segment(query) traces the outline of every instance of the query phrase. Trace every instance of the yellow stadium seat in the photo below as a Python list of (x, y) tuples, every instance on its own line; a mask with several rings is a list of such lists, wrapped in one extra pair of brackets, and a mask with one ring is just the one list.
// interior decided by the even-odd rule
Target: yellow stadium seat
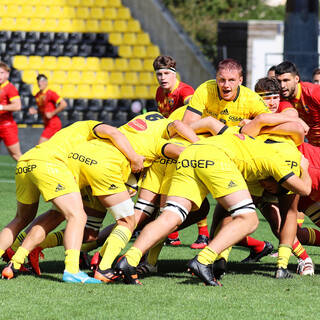
[[(128, 33), (124, 33), (123, 38), (123, 44), (128, 45), (133, 45), (137, 44), (137, 38), (136, 33), (126, 32)], [(140, 44), (139, 42), (138, 44)]]
[(124, 85), (120, 86), (120, 97), (123, 99), (133, 99), (135, 97), (134, 88), (132, 85)]
[(84, 84), (94, 84), (95, 82), (95, 80), (96, 76), (94, 71), (82, 71), (81, 78), (80, 76), (79, 83)]
[(99, 71), (101, 68), (100, 63), (100, 59), (95, 57), (87, 57), (86, 60), (86, 69), (92, 71)]
[(95, 5), (95, 0), (80, 0), (79, 6), (88, 7), (94, 7)]
[(56, 57), (50, 56), (46, 56), (44, 57), (43, 58), (43, 64), (44, 68), (48, 69), (49, 70), (55, 70), (57, 65), (57, 61)]
[(34, 85), (31, 85), (31, 92), (34, 97), (37, 93), (38, 93), (39, 89), (37, 85), (36, 84), (32, 84)]
[(100, 20), (105, 18), (104, 12), (103, 8), (99, 7), (93, 7), (91, 8), (90, 9), (90, 19), (100, 19)]
[(68, 18), (70, 19), (75, 18), (76, 14), (75, 12), (75, 8), (73, 7), (67, 6), (63, 6), (61, 9), (61, 16), (59, 17), (64, 18)]
[(129, 21), (128, 19), (127, 26), (127, 30), (131, 32), (140, 32), (141, 30), (141, 26), (139, 21), (138, 20), (130, 19)]
[(48, 17), (49, 12), (48, 7), (44, 6), (35, 6), (34, 8), (33, 17), (38, 18), (44, 18)]
[(113, 27), (116, 32), (122, 32), (131, 31), (128, 27), (127, 28), (128, 24), (126, 20), (115, 20), (113, 24)]
[(44, 31), (46, 30), (45, 23), (44, 19), (42, 18), (30, 18), (30, 29), (31, 27), (33, 31)]
[(124, 79), (123, 72), (115, 71), (111, 72), (110, 73), (110, 83), (115, 84), (122, 84), (124, 83)]
[(21, 31), (31, 31), (33, 30), (31, 26), (30, 18), (22, 17), (16, 18), (15, 29), (11, 29), (12, 31), (16, 30)]
[(142, 45), (149, 45), (151, 44), (149, 34), (145, 33), (146, 32), (142, 32), (137, 34), (137, 44)]
[(103, 84), (105, 85), (109, 83), (110, 82), (109, 77), (109, 73), (105, 71), (100, 71), (96, 72), (96, 77), (95, 82), (98, 84)]
[(0, 4), (0, 17), (6, 17), (7, 10), (7, 6), (5, 4), (1, 3)]
[(120, 90), (118, 85), (108, 85), (107, 87), (106, 85), (105, 96), (107, 98), (112, 99), (116, 99), (120, 97)]
[(122, 5), (121, 0), (108, 0), (107, 3), (108, 7), (121, 7)]
[(158, 86), (159, 85), (152, 85), (149, 87), (149, 91), (150, 97), (155, 97)]
[(15, 4), (9, 4), (8, 6), (7, 4), (7, 9), (5, 15), (7, 17), (11, 17), (16, 18), (21, 16), (22, 10), (21, 11), (22, 7)]
[(86, 30), (86, 28), (85, 23), (83, 19), (74, 19), (72, 20), (71, 21), (71, 28), (73, 32), (85, 32)]
[(62, 84), (67, 83), (69, 82), (67, 76), (66, 72), (61, 70), (56, 70), (52, 72), (54, 73), (53, 74), (51, 80), (52, 83)]
[(73, 7), (78, 7), (80, 4), (80, 0), (65, 0), (66, 5)]
[(77, 84), (80, 83), (81, 73), (80, 71), (69, 71), (67, 77), (68, 77), (68, 81), (73, 84)]
[(30, 5), (23, 5), (21, 8), (21, 17), (29, 17), (29, 18), (33, 17), (34, 11), (34, 7)]
[(63, 19), (59, 19), (58, 23), (59, 27), (63, 28), (62, 29), (61, 32), (72, 32), (73, 30), (72, 22), (72, 18), (61, 18)]
[[(44, 64), (43, 58), (39, 56), (29, 56), (28, 65), (27, 64), (28, 68), (26, 69), (36, 70), (38, 70), (46, 68), (46, 66)], [(23, 68), (25, 69), (27, 68)]]
[(48, 12), (48, 17), (53, 18), (58, 18), (62, 17), (62, 8), (59, 6), (50, 6)]
[(60, 29), (61, 25), (59, 25), (57, 19), (55, 18), (48, 18), (50, 19), (45, 19), (45, 23), (44, 21), (47, 31), (52, 32), (56, 32), (62, 30)]
[(63, 70), (67, 71), (70, 70), (72, 62), (71, 58), (69, 57), (63, 56), (61, 56), (57, 58), (57, 69), (59, 70)]
[(118, 32), (111, 32), (113, 33), (109, 33), (109, 42), (113, 45), (117, 46), (121, 45), (123, 41), (123, 37), (122, 33)]
[(50, 88), (53, 92), (54, 91), (59, 95), (61, 95), (62, 89), (61, 90), (61, 85), (59, 84), (51, 83), (53, 84), (49, 84), (49, 90)]
[(150, 96), (149, 91), (147, 86), (140, 85), (135, 87), (135, 97), (138, 98), (142, 99), (149, 98), (150, 98)]
[(28, 57), (26, 56), (14, 56), (13, 59), (13, 67), (18, 70), (25, 70), (28, 65)]
[(137, 45), (138, 46), (133, 46), (133, 49), (132, 56), (138, 58), (142, 58), (146, 57), (146, 53), (147, 54), (145, 46), (141, 46)]
[(85, 24), (86, 26), (86, 31), (89, 32), (93, 32), (97, 33), (100, 32), (100, 25), (98, 20), (96, 19), (88, 19)]
[(110, 58), (101, 58), (100, 63), (101, 61), (101, 70), (107, 71), (111, 71), (114, 70), (114, 59)]
[(0, 30), (10, 30), (15, 31), (16, 29), (16, 20), (14, 18), (8, 17), (2, 17), (0, 23)]
[(118, 7), (117, 14), (117, 19), (121, 19), (126, 20), (131, 19), (131, 13), (129, 8), (125, 7), (120, 7), (119, 9)]
[(42, 68), (37, 70), (38, 72), (38, 74), (44, 74), (48, 79), (50, 81), (52, 76), (52, 72), (50, 70), (44, 69), (43, 70)]
[(135, 71), (142, 71), (143, 69), (143, 64), (141, 59), (133, 58), (131, 59), (129, 59), (129, 61), (128, 70)]
[(91, 86), (87, 84), (79, 84), (77, 87), (77, 94), (79, 98), (91, 98), (92, 96)]
[(127, 72), (125, 73), (124, 82), (126, 84), (132, 84), (137, 85), (138, 83), (138, 76), (136, 72)]
[(113, 31), (114, 30), (113, 28), (113, 24), (112, 20), (101, 20), (100, 23), (100, 32), (104, 32), (108, 33)]
[(140, 72), (139, 75), (139, 84), (141, 84), (150, 85), (154, 83), (154, 77), (153, 73), (149, 72)]
[(97, 99), (102, 99), (106, 98), (106, 87), (102, 84), (97, 84), (92, 86), (92, 92), (94, 93), (94, 97)]
[(113, 20), (117, 19), (117, 10), (114, 8), (105, 8), (104, 13), (105, 17), (107, 17), (109, 19)]
[(150, 46), (147, 46), (146, 52), (146, 56), (150, 58), (155, 58), (160, 55), (160, 51), (158, 46), (152, 45), (148, 45)]
[[(39, 5), (44, 2), (41, 0), (28, 0), (28, 4), (32, 6), (33, 6)], [(25, 3), (27, 2), (24, 0), (18, 0)]]
[[(154, 71), (153, 67), (153, 63), (154, 59), (144, 59), (143, 62), (143, 69), (146, 71)], [(155, 56), (154, 58), (156, 58)]]
[(115, 70), (120, 71), (127, 71), (128, 69), (128, 60), (124, 58), (119, 58), (115, 59)]
[(90, 15), (89, 9), (86, 7), (78, 7), (76, 8), (76, 12), (75, 14), (77, 19), (88, 19)]
[(35, 83), (37, 82), (36, 78), (38, 74), (37, 71), (33, 70), (24, 70), (22, 74), (22, 80), (27, 83)]
[(86, 62), (84, 57), (74, 57), (72, 58), (72, 62), (71, 69), (74, 70), (78, 70), (80, 71), (85, 70), (86, 66)]
[(119, 56), (125, 58), (129, 58), (133, 56), (133, 54), (132, 47), (130, 46), (124, 45), (120, 45), (118, 51)]
[(77, 90), (75, 85), (71, 84), (65, 84), (62, 86), (62, 90), (61, 93), (63, 97), (70, 98), (76, 98), (77, 96)]

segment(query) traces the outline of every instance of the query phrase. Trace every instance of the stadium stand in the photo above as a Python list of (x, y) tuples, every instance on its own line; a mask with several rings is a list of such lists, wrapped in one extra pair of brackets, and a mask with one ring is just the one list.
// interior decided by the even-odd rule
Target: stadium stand
[(69, 104), (67, 109), (61, 116), (64, 124), (83, 119), (95, 119), (118, 123), (130, 119), (130, 105), (133, 100), (142, 99), (146, 103), (154, 98), (157, 83), (152, 68), (153, 59), (160, 54), (159, 48), (151, 42), (149, 34), (143, 31), (139, 22), (132, 18), (130, 9), (124, 6), (120, 0), (32, 0), (28, 1), (18, 0), (13, 2), (6, 0), (0, 0), (0, 58), (12, 67), (10, 80), (19, 90), (24, 105), (23, 110), (15, 115), (17, 122), (30, 124), (41, 123), (41, 119), (28, 114), (28, 109), (34, 102), (33, 96), (38, 90), (36, 79), (37, 74), (45, 73), (49, 80), (49, 86), (66, 98)]

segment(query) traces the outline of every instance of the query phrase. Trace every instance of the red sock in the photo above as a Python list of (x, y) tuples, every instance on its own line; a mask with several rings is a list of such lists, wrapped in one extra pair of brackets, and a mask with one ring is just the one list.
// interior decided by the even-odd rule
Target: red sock
[(168, 235), (168, 238), (172, 240), (173, 239), (175, 239), (179, 237), (179, 234), (177, 230), (176, 232), (172, 232), (172, 233)]
[(298, 258), (300, 258), (304, 260), (309, 257), (306, 251), (299, 241), (299, 240), (293, 244), (292, 249), (293, 254)]
[(238, 243), (238, 245), (251, 248), (251, 246), (256, 253), (257, 253), (263, 250), (265, 246), (265, 242), (263, 241), (258, 240), (249, 236), (248, 236), (244, 238)]
[(198, 233), (199, 235), (203, 235), (209, 237), (209, 234), (207, 226), (201, 226), (203, 227), (198, 227)]

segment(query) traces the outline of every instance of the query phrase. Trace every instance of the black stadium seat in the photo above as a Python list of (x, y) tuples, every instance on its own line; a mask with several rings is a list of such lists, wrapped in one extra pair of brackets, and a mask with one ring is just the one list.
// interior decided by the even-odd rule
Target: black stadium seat
[(54, 39), (54, 43), (62, 44), (66, 44), (68, 41), (68, 33), (61, 32), (57, 32), (56, 34), (55, 32)]
[(44, 44), (49, 44), (53, 42), (53, 34), (49, 32), (42, 32), (40, 33), (39, 42), (43, 44), (46, 43)]
[(96, 34), (96, 43), (99, 44), (108, 44), (109, 42), (109, 35), (106, 33), (100, 33)]
[(78, 46), (74, 44), (66, 44), (64, 45), (63, 46), (63, 55), (66, 56), (71, 57), (75, 56), (78, 50)]
[(31, 93), (30, 86), (28, 84), (24, 83), (22, 83), (19, 89), (20, 96), (28, 96), (32, 95)]
[(7, 54), (12, 56), (17, 55), (19, 54), (20, 50), (20, 43), (9, 42), (9, 40), (6, 45), (6, 52)]
[(19, 70), (13, 69), (12, 69), (10, 73), (10, 81), (13, 82), (19, 82), (17, 83), (21, 82), (21, 74)]
[(84, 112), (88, 110), (88, 100), (86, 99), (75, 99), (74, 102), (74, 110), (82, 112)]
[(15, 31), (11, 33), (10, 40), (13, 42), (20, 43), (25, 41), (25, 39), (26, 33), (21, 31)]
[(45, 56), (49, 55), (49, 44), (39, 43), (38, 43), (35, 48), (35, 55), (40, 56)]
[(91, 55), (92, 51), (92, 46), (90, 45), (85, 44), (81, 44), (80, 46), (79, 44), (78, 51), (78, 56), (86, 57)]
[(39, 32), (26, 32), (25, 41), (31, 43), (37, 43), (39, 39)]
[(82, 34), (80, 33), (70, 33), (69, 36), (68, 42), (72, 44), (78, 44), (82, 42)]
[(1, 43), (5, 42), (10, 39), (10, 31), (0, 31), (0, 41)]
[(36, 54), (35, 53), (35, 44), (27, 42), (25, 42), (21, 44), (20, 53), (20, 55), (28, 56)]
[(57, 57), (62, 55), (63, 54), (62, 45), (57, 43), (52, 43), (51, 45), (50, 43), (49, 51), (49, 55), (51, 56), (55, 56)]
[(88, 101), (88, 107), (89, 111), (95, 112), (99, 112), (101, 111), (103, 107), (102, 102), (102, 100), (95, 99), (91, 99), (89, 100)]
[(91, 44), (95, 42), (96, 40), (97, 34), (93, 33), (83, 33), (82, 39), (82, 43), (89, 44)]

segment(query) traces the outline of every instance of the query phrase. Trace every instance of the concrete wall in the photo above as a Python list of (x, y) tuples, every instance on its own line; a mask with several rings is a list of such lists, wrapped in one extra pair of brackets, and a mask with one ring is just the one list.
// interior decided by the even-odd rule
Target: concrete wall
[(203, 82), (207, 80), (215, 77), (215, 70), (208, 60), (204, 56), (196, 46), (192, 42), (172, 16), (159, 0), (122, 0), (123, 4), (130, 8), (132, 16), (136, 19), (140, 21), (142, 28), (145, 32), (148, 32), (153, 43), (159, 46), (161, 54), (173, 56), (177, 62), (177, 70), (181, 76), (181, 80), (191, 85), (195, 88)]

